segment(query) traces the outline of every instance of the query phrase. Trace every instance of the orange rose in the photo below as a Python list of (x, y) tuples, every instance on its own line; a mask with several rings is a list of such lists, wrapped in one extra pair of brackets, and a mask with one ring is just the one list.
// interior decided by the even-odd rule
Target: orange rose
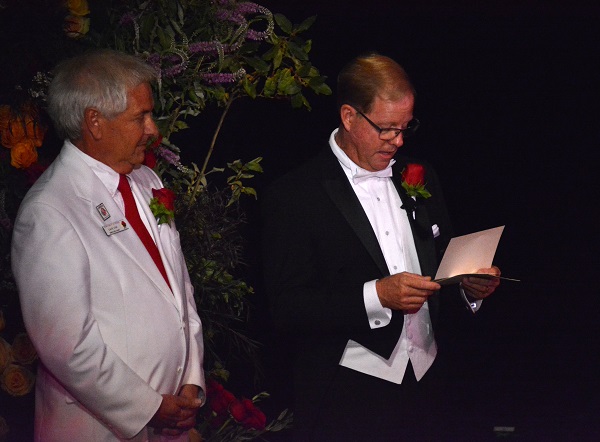
[(0, 380), (2, 388), (9, 394), (13, 396), (24, 396), (32, 390), (34, 384), (35, 378), (34, 374), (29, 370), (22, 366), (14, 364), (10, 364), (4, 371)]
[(20, 118), (11, 118), (5, 128), (0, 134), (2, 141), (2, 145), (10, 149), (16, 144), (22, 141), (26, 136), (26, 130)]
[(4, 339), (0, 337), (0, 372), (1, 374), (12, 361), (12, 357), (11, 346)]
[(35, 116), (36, 114), (34, 110), (25, 110), (26, 114), (18, 116), (12, 116), (9, 108), (9, 111), (0, 110), (0, 137), (4, 146), (10, 149), (18, 143), (25, 139), (31, 140), (35, 147), (39, 147), (42, 145), (46, 130), (37, 120)]
[(11, 152), (11, 165), (16, 168), (21, 169), (25, 169), (27, 168), (37, 161), (38, 157), (37, 151), (32, 141), (30, 140), (23, 140), (12, 147)]
[(33, 141), (35, 147), (41, 147), (43, 143), (44, 137), (46, 132), (46, 128), (44, 127), (37, 121), (32, 118), (28, 118), (26, 125), (26, 134), (27, 138)]
[(65, 18), (63, 29), (66, 34), (69, 38), (78, 39), (83, 37), (89, 31), (90, 23), (89, 18), (82, 17), (80, 16), (70, 15)]
[(87, 0), (67, 0), (66, 4), (67, 8), (72, 15), (80, 16), (84, 16), (89, 14), (90, 12)]
[(12, 346), (12, 351), (13, 359), (17, 362), (24, 364), (30, 364), (37, 358), (37, 354), (35, 349), (29, 337), (26, 333), (20, 333), (15, 336)]

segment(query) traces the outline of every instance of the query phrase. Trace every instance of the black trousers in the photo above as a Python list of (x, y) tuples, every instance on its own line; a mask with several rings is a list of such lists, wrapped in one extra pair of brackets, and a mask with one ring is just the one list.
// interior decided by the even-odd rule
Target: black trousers
[(437, 360), (423, 378), (417, 383), (411, 363), (407, 368), (402, 384), (395, 384), (340, 366), (333, 382), (326, 391), (320, 404), (314, 404), (316, 417), (309, 422), (302, 422), (301, 414), (295, 433), (294, 441), (336, 442), (342, 441), (444, 441), (443, 435), (448, 434), (448, 426), (453, 410), (449, 410), (444, 401), (445, 377), (439, 371), (442, 367), (436, 366)]

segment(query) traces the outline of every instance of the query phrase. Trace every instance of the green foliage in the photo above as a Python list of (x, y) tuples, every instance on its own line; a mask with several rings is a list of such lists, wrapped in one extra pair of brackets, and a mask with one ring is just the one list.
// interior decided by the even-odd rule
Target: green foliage
[(158, 224), (169, 223), (174, 217), (174, 212), (168, 209), (156, 198), (152, 198), (149, 205), (152, 212), (157, 219)]
[(406, 191), (409, 196), (414, 197), (428, 198), (431, 197), (431, 193), (426, 189), (424, 184), (410, 185), (403, 181), (402, 186)]
[(224, 364), (224, 355), (237, 354), (252, 354), (257, 344), (244, 335), (242, 328), (248, 314), (247, 297), (253, 294), (253, 289), (242, 280), (232, 275), (243, 263), (243, 239), (240, 232), (240, 227), (245, 221), (244, 213), (237, 204), (231, 205), (227, 203), (230, 197), (227, 189), (200, 193), (194, 205), (176, 204), (176, 220), (181, 239), (182, 247), (194, 287), (199, 313), (202, 320), (205, 340), (205, 367), (212, 367), (218, 362)]
[(168, 138), (173, 133), (188, 127), (184, 119), (199, 115), (209, 104), (225, 107), (239, 97), (289, 99), (294, 107), (311, 108), (303, 93), (306, 89), (318, 94), (331, 94), (331, 90), (325, 83), (325, 79), (310, 62), (309, 55), (312, 45), (311, 40), (305, 40), (300, 36), (316, 21), (314, 16), (296, 25), (280, 14), (273, 15), (269, 10), (259, 5), (228, 0), (215, 1), (201, 0), (139, 0), (130, 2), (113, 2), (109, 28), (100, 35), (98, 44), (140, 55), (161, 70), (161, 79), (157, 88), (156, 117), (161, 133)]

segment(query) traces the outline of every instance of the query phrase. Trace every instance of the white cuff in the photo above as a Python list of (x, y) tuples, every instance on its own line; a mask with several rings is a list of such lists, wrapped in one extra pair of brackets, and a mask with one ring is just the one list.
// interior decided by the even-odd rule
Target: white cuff
[(376, 279), (365, 283), (363, 287), (363, 297), (367, 316), (371, 329), (381, 328), (388, 325), (391, 320), (392, 314), (391, 309), (383, 307), (377, 294), (376, 287)]
[(480, 308), (482, 304), (483, 300), (479, 299), (479, 300), (470, 301), (467, 297), (465, 292), (461, 283), (460, 285), (459, 283), (459, 290), (463, 299), (467, 305), (468, 309), (473, 313), (476, 313)]

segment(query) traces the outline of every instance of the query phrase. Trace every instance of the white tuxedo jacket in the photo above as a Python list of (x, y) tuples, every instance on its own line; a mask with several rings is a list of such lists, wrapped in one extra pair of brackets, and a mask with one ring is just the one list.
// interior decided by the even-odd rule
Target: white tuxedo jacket
[[(140, 441), (161, 439), (146, 425), (160, 405), (162, 394), (176, 394), (183, 384), (194, 384), (204, 388), (202, 327), (196, 311), (192, 288), (182, 252), (178, 233), (173, 223), (158, 226), (147, 204), (143, 204), (168, 275), (171, 291), (142, 243), (132, 228), (108, 235), (103, 228), (126, 218), (104, 185), (84, 161), (71, 143), (66, 142), (59, 156), (28, 193), (21, 206), (15, 223), (12, 251), (12, 266), (19, 290), (25, 325), (41, 359), (36, 388), (35, 441), (101, 441), (129, 439)], [(162, 188), (162, 182), (151, 169), (143, 166), (131, 173), (132, 189), (139, 201), (149, 202), (152, 197), (151, 188)]]

